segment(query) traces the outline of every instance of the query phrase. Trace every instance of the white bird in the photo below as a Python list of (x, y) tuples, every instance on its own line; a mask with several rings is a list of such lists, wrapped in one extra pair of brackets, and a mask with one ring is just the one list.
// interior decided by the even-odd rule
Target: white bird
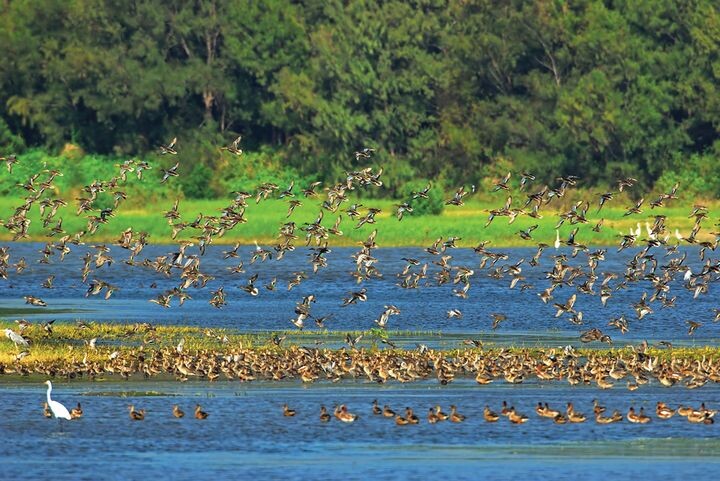
[(44, 382), (48, 385), (47, 394), (47, 402), (54, 417), (64, 419), (71, 420), (71, 416), (68, 410), (60, 403), (51, 399), (51, 395), (52, 387), (51, 381), (48, 380)]
[(6, 337), (10, 339), (16, 346), (22, 346), (29, 349), (29, 343), (20, 335), (16, 333), (10, 329), (5, 329), (4, 332)]
[(692, 271), (690, 267), (687, 267), (686, 271), (683, 277), (684, 282), (685, 281), (689, 281), (691, 278), (693, 274)]
[(648, 237), (653, 240), (657, 239), (657, 235), (654, 233), (653, 232), (650, 226), (648, 221), (645, 221), (645, 227)]
[(560, 238), (559, 231), (560, 230), (556, 229), (556, 239), (554, 243), (554, 248), (558, 250), (561, 244)]

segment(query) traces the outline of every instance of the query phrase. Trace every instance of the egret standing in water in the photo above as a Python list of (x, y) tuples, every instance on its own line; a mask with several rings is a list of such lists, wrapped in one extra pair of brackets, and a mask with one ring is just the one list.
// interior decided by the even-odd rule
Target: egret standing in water
[(52, 387), (51, 381), (45, 381), (48, 387), (47, 392), (47, 403), (52, 413), (55, 418), (60, 418), (64, 419), (71, 420), (71, 416), (67, 408), (60, 403), (51, 399), (51, 395)]

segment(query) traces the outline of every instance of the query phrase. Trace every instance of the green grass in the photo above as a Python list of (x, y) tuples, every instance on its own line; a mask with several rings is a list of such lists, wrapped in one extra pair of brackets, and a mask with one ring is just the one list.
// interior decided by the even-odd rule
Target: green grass
[[(508, 224), (508, 217), (498, 217), (486, 228), (487, 210), (499, 207), (504, 201), (504, 196), (487, 194), (481, 199), (473, 199), (461, 207), (447, 206), (442, 214), (437, 216), (407, 216), (400, 222), (394, 217), (396, 201), (371, 199), (356, 200), (343, 204), (342, 211), (354, 202), (362, 203), (361, 213), (365, 213), (368, 206), (382, 209), (375, 225), (366, 224), (357, 230), (353, 220), (343, 212), (333, 213), (325, 211), (323, 226), (331, 227), (339, 213), (344, 217), (340, 227), (344, 234), (340, 237), (331, 235), (329, 241), (330, 245), (356, 245), (367, 237), (374, 229), (378, 229), (377, 244), (382, 247), (399, 246), (428, 246), (437, 239), (452, 236), (460, 237), (459, 246), (473, 246), (484, 240), (491, 241), (490, 247), (533, 246), (540, 242), (552, 245), (555, 239), (555, 226), (559, 219), (557, 213), (567, 211), (568, 199), (563, 206), (553, 203), (541, 209), (542, 220), (521, 216), (512, 224)], [(573, 228), (580, 227), (576, 242), (594, 246), (610, 246), (618, 243), (618, 234), (627, 233), (639, 223), (643, 229), (639, 240), (646, 237), (644, 222), (652, 222), (655, 215), (662, 214), (667, 216), (668, 233), (672, 234), (677, 228), (683, 236), (689, 235), (694, 219), (688, 217), (693, 203), (688, 201), (653, 210), (646, 205), (642, 214), (623, 216), (631, 201), (623, 195), (614, 200), (598, 214), (594, 194), (587, 194), (583, 197), (594, 200), (587, 217), (590, 223), (573, 226), (566, 223), (559, 228), (563, 242)], [(215, 244), (251, 243), (255, 241), (265, 245), (277, 242), (277, 231), (284, 222), (293, 221), (300, 227), (314, 221), (320, 211), (318, 199), (302, 199), (303, 204), (287, 219), (287, 200), (269, 199), (258, 204), (251, 198), (245, 214), (248, 222), (237, 226), (222, 237), (213, 238)], [(166, 200), (141, 208), (120, 206), (115, 216), (94, 235), (84, 237), (85, 242), (110, 243), (117, 241), (120, 232), (131, 226), (135, 232), (145, 231), (150, 234), (150, 243), (171, 243), (171, 229), (162, 213), (172, 207), (172, 200)], [(229, 200), (184, 200), (179, 203), (183, 222), (191, 222), (200, 214), (217, 216)], [(86, 218), (76, 216), (76, 205), (74, 201), (69, 206), (60, 210), (57, 217), (62, 217), (64, 230), (70, 234), (87, 228)], [(30, 238), (25, 240), (46, 242), (60, 237), (47, 237), (50, 226), (43, 229), (37, 206), (33, 206), (31, 213)], [(21, 198), (5, 197), (0, 199), (0, 219), (7, 219), (22, 202)], [(706, 219), (697, 240), (712, 240), (711, 232), (719, 230), (715, 225), (717, 218)], [(533, 240), (522, 240), (517, 232), (535, 224), (539, 226), (533, 233)], [(178, 240), (191, 238), (201, 233), (188, 228), (178, 236)], [(0, 240), (7, 241), (13, 237), (7, 229), (0, 229)], [(605, 221), (601, 232), (595, 233), (592, 228), (602, 217)], [(304, 244), (304, 232), (297, 230), (298, 239), (296, 245)], [(709, 205), (711, 213), (720, 206), (720, 202), (714, 201)], [(521, 207), (517, 201), (512, 206)], [(671, 243), (676, 241), (671, 234)]]

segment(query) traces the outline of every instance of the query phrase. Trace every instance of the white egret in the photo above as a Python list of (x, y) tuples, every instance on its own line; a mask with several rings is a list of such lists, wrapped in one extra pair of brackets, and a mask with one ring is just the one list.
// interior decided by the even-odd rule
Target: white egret
[(559, 231), (560, 230), (556, 229), (556, 239), (554, 243), (554, 248), (558, 250), (561, 244), (560, 238)]
[(5, 329), (4, 332), (6, 337), (10, 339), (14, 343), (16, 347), (18, 346), (22, 346), (26, 348), (30, 348), (28, 342), (20, 335), (16, 333), (10, 329)]
[(52, 413), (55, 418), (60, 418), (64, 419), (71, 420), (71, 416), (67, 408), (60, 403), (51, 399), (51, 395), (52, 387), (51, 381), (48, 380), (44, 382), (48, 385), (47, 394), (47, 403), (49, 406)]

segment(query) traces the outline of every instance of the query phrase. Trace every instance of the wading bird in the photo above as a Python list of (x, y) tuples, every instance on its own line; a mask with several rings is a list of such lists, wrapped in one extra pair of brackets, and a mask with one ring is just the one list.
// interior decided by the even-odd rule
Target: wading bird
[(72, 418), (70, 413), (65, 406), (58, 402), (51, 399), (52, 384), (50, 380), (45, 381), (45, 383), (48, 386), (47, 391), (47, 403), (54, 417), (62, 419), (71, 420)]

